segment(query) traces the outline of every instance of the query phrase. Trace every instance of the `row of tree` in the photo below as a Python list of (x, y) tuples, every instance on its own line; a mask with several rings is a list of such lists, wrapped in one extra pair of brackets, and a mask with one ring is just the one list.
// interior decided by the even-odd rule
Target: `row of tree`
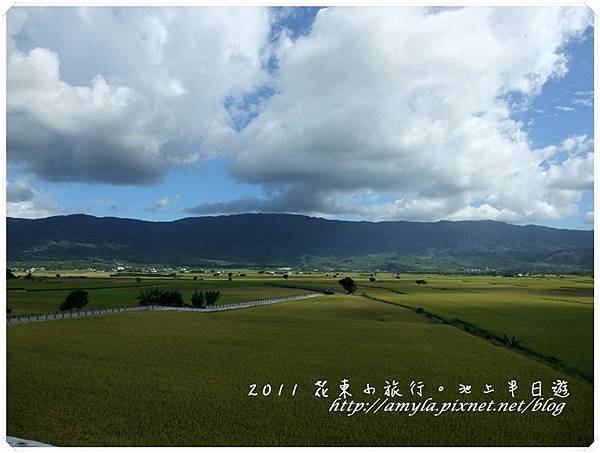
[[(139, 301), (139, 305), (145, 306), (149, 305), (172, 306), (184, 306), (183, 296), (181, 292), (165, 290), (159, 287), (154, 287), (147, 290), (142, 291), (138, 297)], [(89, 301), (89, 296), (87, 291), (79, 290), (74, 290), (69, 293), (59, 307), (60, 311), (79, 310), (85, 307)], [(195, 291), (191, 298), (191, 303), (193, 307), (204, 308), (215, 305), (220, 296), (220, 291)]]
[[(138, 297), (140, 306), (145, 306), (149, 305), (172, 306), (180, 307), (185, 305), (184, 302), (182, 293), (175, 290), (172, 291), (164, 289), (160, 287), (155, 287), (142, 291)], [(191, 298), (192, 306), (203, 308), (214, 305), (220, 296), (220, 291), (195, 291)]]

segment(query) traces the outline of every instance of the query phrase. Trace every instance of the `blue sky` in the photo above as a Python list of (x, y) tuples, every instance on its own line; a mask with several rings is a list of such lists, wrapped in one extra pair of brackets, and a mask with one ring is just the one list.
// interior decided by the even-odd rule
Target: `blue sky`
[[(319, 26), (314, 27), (318, 8), (297, 8), (272, 10), (243, 19), (248, 30), (237, 31), (235, 21), (223, 12), (223, 45), (216, 36), (212, 46), (232, 54), (225, 46), (238, 39), (235, 64), (205, 63), (215, 77), (198, 82), (190, 78), (196, 67), (182, 64), (166, 46), (177, 39), (169, 15), (156, 15), (155, 9), (139, 11), (124, 18), (120, 13), (109, 16), (91, 9), (63, 17), (43, 8), (9, 15), (9, 31), (13, 29), (14, 76), (9, 75), (8, 179), (16, 196), (12, 204), (9, 184), (9, 215), (38, 216), (84, 212), (95, 215), (167, 220), (200, 214), (234, 213), (238, 210), (295, 212), (344, 219), (392, 220), (436, 220), (442, 218), (494, 218), (515, 223), (533, 223), (564, 228), (589, 229), (594, 196), (589, 186), (546, 188), (550, 202), (541, 199), (531, 206), (502, 186), (520, 183), (510, 179), (500, 180), (489, 188), (453, 186), (452, 177), (436, 170), (419, 182), (423, 169), (413, 169), (397, 156), (413, 153), (434, 168), (438, 167), (434, 150), (419, 147), (418, 143), (437, 143), (438, 137), (413, 137), (414, 132), (391, 134), (396, 143), (411, 144), (406, 149), (390, 147), (390, 140), (378, 142), (361, 134), (345, 142), (345, 133), (335, 131), (336, 118), (344, 117), (349, 131), (358, 130), (346, 122), (354, 120), (368, 131), (392, 131), (395, 123), (386, 124), (386, 117), (369, 127), (367, 123), (376, 114), (390, 111), (422, 125), (460, 124), (463, 110), (453, 106), (448, 118), (440, 118), (438, 106), (429, 121), (423, 102), (439, 105), (441, 99), (452, 99), (457, 88), (444, 79), (431, 83), (442, 86), (438, 97), (408, 90), (397, 95), (402, 104), (385, 104), (386, 95), (375, 100), (372, 95), (380, 84), (404, 84), (402, 63), (381, 55), (381, 71), (365, 74), (354, 91), (351, 84), (368, 66), (359, 64), (378, 57), (376, 41), (370, 51), (361, 41), (347, 45), (356, 49), (339, 64), (356, 59), (348, 69), (340, 67), (340, 81), (325, 92), (325, 97), (348, 84), (348, 92), (320, 106), (319, 78), (343, 51), (335, 48), (355, 26), (367, 35), (378, 19), (336, 11), (319, 14)], [(540, 89), (495, 87), (500, 94), (482, 105), (481, 117), (495, 117), (501, 99), (511, 106), (509, 118), (502, 118), (503, 124), (484, 125), (504, 132), (509, 120), (520, 122), (520, 132), (511, 137), (498, 136), (498, 143), (516, 148), (496, 151), (489, 162), (509, 160), (511, 152), (536, 156), (542, 148), (558, 147), (551, 160), (539, 162), (544, 169), (555, 164), (554, 175), (575, 171), (559, 165), (593, 151), (593, 27), (564, 22), (558, 15), (549, 15), (549, 28), (556, 22), (566, 30), (553, 44), (535, 52), (566, 56), (566, 71), (539, 60)], [(58, 60), (58, 79), (51, 89), (59, 96), (70, 88), (74, 93), (63, 103), (70, 107), (86, 89), (87, 102), (104, 102), (103, 111), (127, 104), (123, 119), (111, 125), (111, 117), (96, 125), (97, 111), (64, 112), (50, 104), (45, 111), (28, 111), (26, 106), (12, 107), (10, 100), (25, 98), (15, 87), (20, 65), (50, 65)], [(130, 21), (130, 30), (141, 30), (143, 44), (153, 43), (147, 54), (157, 62), (151, 71), (169, 74), (170, 98), (140, 74), (134, 62), (114, 68), (102, 61), (117, 52), (109, 41), (97, 59), (85, 59), (93, 68), (76, 69), (83, 55), (93, 54), (94, 34), (113, 33), (116, 44), (122, 29), (110, 22), (106, 31), (91, 29), (85, 39), (88, 15), (102, 14), (102, 21)], [(337, 181), (325, 181), (320, 172), (332, 161), (317, 162), (327, 152), (338, 155), (335, 143), (349, 152), (343, 163), (357, 163)], [(145, 175), (128, 179), (156, 143), (180, 143), (182, 139), (190, 146), (169, 156), (159, 144), (151, 159), (165, 159), (154, 165), (143, 161)], [(369, 169), (350, 178), (353, 169), (366, 168), (386, 149), (387, 168), (398, 168), (398, 180), (391, 174), (369, 180)], [(447, 166), (472, 155), (460, 155), (464, 148), (478, 146), (475, 139), (461, 135), (440, 146), (446, 154), (458, 153)], [(31, 145), (27, 138), (18, 136), (21, 120), (30, 125), (31, 136), (57, 134), (51, 145)], [(137, 121), (121, 133), (126, 147), (110, 156), (112, 139), (106, 139), (123, 121)], [(570, 137), (586, 137), (570, 155), (559, 145)], [(324, 127), (311, 120), (322, 114), (325, 119), (338, 105), (341, 113)], [(61, 20), (73, 21), (76, 16), (81, 23), (70, 32), (57, 30)], [(60, 124), (64, 117), (64, 130), (42, 125), (48, 111)], [(112, 168), (123, 168), (124, 176), (116, 183), (108, 176)], [(148, 135), (155, 140), (144, 142), (124, 161), (125, 152)], [(153, 110), (153, 116), (137, 118), (138, 106)], [(93, 83), (91, 74), (99, 74), (108, 88)], [(130, 132), (141, 123), (152, 125), (138, 134)], [(469, 36), (449, 36), (472, 46)], [(481, 169), (460, 179), (475, 181)], [(34, 57), (31, 50), (37, 46), (48, 51)], [(462, 15), (457, 20), (479, 21), (477, 16)], [(81, 117), (88, 128), (70, 126)], [(390, 42), (404, 39), (390, 30)], [(547, 176), (537, 174), (528, 180), (548, 180)], [(458, 58), (454, 68), (469, 65)], [(208, 58), (201, 48), (195, 58)], [(298, 107), (298, 117), (285, 116)], [(48, 157), (44, 167), (39, 161), (41, 154)], [(105, 127), (100, 137), (90, 133)], [(323, 78), (321, 87), (327, 87), (330, 79)], [(405, 13), (397, 8), (399, 22)], [(215, 127), (215, 118), (226, 118)], [(235, 81), (237, 73), (247, 82)], [(78, 47), (69, 42), (81, 38)], [(577, 171), (587, 171), (583, 162)], [(457, 193), (446, 194), (444, 186)], [(374, 34), (385, 32), (383, 25)], [(362, 146), (349, 150), (358, 141)]]

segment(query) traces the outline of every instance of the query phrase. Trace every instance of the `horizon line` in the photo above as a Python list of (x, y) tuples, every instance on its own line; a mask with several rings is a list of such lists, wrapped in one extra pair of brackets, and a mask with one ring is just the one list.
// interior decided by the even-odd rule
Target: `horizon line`
[(463, 219), (451, 220), (447, 219), (431, 220), (406, 220), (402, 219), (390, 220), (349, 220), (331, 219), (314, 215), (282, 212), (240, 212), (242, 213), (218, 214), (213, 214), (189, 216), (171, 220), (152, 220), (128, 217), (108, 216), (103, 216), (85, 213), (58, 214), (45, 217), (33, 218), (15, 217), (6, 215), (6, 219), (25, 220), (31, 221), (44, 220), (60, 217), (69, 217), (78, 216), (91, 217), (101, 219), (107, 219), (130, 220), (142, 222), (159, 223), (171, 223), (191, 219), (200, 219), (226, 217), (258, 215), (291, 216), (315, 219), (333, 222), (364, 223), (378, 224), (383, 223), (425, 223), (430, 224), (446, 222), (450, 223), (467, 222), (490, 222), (521, 227), (537, 227), (568, 231), (594, 232), (594, 226), (588, 229), (564, 228), (542, 225), (533, 223), (523, 224), (491, 219)]

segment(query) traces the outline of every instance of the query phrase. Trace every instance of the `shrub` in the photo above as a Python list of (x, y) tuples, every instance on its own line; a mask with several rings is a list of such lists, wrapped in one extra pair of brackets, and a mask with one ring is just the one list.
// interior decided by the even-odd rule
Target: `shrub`
[(6, 276), (7, 280), (10, 279), (16, 279), (17, 277), (12, 271), (11, 269), (7, 268), (6, 271)]
[(426, 281), (421, 279), (422, 280), (415, 280), (415, 283), (420, 286), (421, 285), (423, 285), (427, 283)]
[(283, 276), (284, 279), (288, 279), (289, 277), (289, 276), (286, 272)]
[(371, 283), (376, 282), (376, 278), (372, 276), (369, 280)]
[(503, 336), (503, 341), (506, 346), (511, 347), (518, 347), (521, 342), (521, 340), (516, 339), (515, 335), (511, 337), (513, 338), (509, 338), (505, 333)]
[(80, 290), (76, 290), (70, 292), (62, 303), (59, 308), (62, 312), (63, 311), (83, 308), (88, 302), (88, 292)]
[(29, 280), (33, 280), (33, 276), (31, 272), (28, 272), (26, 276), (25, 275), (24, 279)]

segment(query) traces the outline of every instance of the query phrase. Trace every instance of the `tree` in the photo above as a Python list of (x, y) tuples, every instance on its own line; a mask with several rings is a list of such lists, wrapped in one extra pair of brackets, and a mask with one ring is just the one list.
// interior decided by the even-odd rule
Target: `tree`
[(160, 305), (161, 303), (163, 290), (159, 286), (151, 288), (141, 291), (138, 297), (139, 301), (139, 305)]
[(177, 291), (164, 291), (164, 303), (162, 304), (169, 306), (182, 306), (184, 305), (183, 300), (183, 296), (181, 292)]
[(196, 290), (191, 297), (191, 302), (193, 307), (200, 308), (202, 308), (206, 307), (205, 299), (203, 291), (200, 291)]
[(213, 306), (219, 298), (220, 296), (220, 291), (206, 291), (205, 294), (205, 300), (207, 305), (209, 306)]
[(62, 277), (61, 276), (60, 273), (57, 273), (55, 277), (58, 279)]
[(33, 280), (33, 276), (31, 272), (28, 272), (26, 276), (25, 275), (24, 279), (29, 280)]
[(232, 278), (233, 274), (234, 273), (230, 272), (228, 274), (228, 281), (232, 281)]
[(348, 294), (352, 294), (357, 290), (357, 286), (353, 279), (349, 277), (346, 277), (338, 281), (338, 282), (344, 289)]
[(373, 283), (374, 282), (376, 282), (376, 278), (373, 276), (371, 276), (369, 280), (369, 281)]
[(167, 291), (157, 286), (146, 290), (141, 291), (138, 297), (139, 301), (139, 305), (183, 306), (183, 295), (178, 291)]
[(415, 280), (415, 282), (418, 286), (423, 285), (427, 283), (425, 280), (419, 279), (421, 280)]
[(7, 280), (10, 279), (16, 279), (17, 277), (12, 271), (11, 269), (7, 268), (6, 271), (6, 276)]
[(137, 283), (141, 282), (141, 277), (138, 276), (136, 279), (136, 282), (139, 282)]
[(195, 275), (193, 278), (194, 281), (197, 281), (198, 279), (197, 275), (196, 277)]
[(284, 279), (288, 279), (289, 277), (289, 276), (286, 272), (283, 276)]
[(60, 306), (60, 310), (63, 311), (83, 308), (88, 302), (88, 292), (81, 290), (76, 290), (70, 292)]

